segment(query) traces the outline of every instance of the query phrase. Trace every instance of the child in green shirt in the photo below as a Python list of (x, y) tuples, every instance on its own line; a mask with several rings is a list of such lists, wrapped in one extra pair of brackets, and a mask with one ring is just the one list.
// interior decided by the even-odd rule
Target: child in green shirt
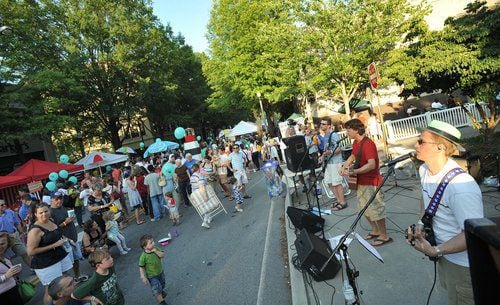
[(165, 255), (163, 251), (157, 247), (156, 247), (152, 235), (143, 235), (140, 239), (140, 244), (143, 249), (143, 252), (139, 259), (139, 269), (141, 278), (144, 284), (146, 285), (150, 284), (152, 291), (160, 305), (167, 305), (165, 298), (167, 294), (164, 292), (165, 286), (165, 278), (163, 270), (163, 266), (161, 260)]

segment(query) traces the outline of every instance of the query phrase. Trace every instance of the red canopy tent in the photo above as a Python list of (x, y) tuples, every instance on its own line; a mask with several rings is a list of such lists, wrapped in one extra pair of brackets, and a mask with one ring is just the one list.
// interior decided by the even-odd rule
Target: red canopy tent
[(0, 189), (6, 188), (10, 187), (29, 183), (32, 180), (28, 177), (24, 176), (0, 176)]
[(58, 172), (61, 170), (66, 170), (70, 173), (74, 172), (83, 171), (84, 169), (83, 165), (66, 164), (44, 161), (35, 159), (30, 160), (6, 176), (23, 176), (27, 177), (32, 181), (47, 179), (51, 172)]

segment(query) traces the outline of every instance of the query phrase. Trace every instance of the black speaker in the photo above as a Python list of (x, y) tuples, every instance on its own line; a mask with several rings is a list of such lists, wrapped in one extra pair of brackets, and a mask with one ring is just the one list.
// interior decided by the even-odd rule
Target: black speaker
[(500, 282), (500, 217), (493, 217), (490, 219), (486, 218), (474, 219), (469, 219), (465, 220), (465, 231), (471, 278), (472, 282), (475, 304), (498, 304), (498, 286)]
[(303, 135), (298, 135), (282, 139), (285, 145), (287, 145), (287, 149), (285, 149), (285, 154), (287, 166), (288, 169), (293, 172), (298, 172), (309, 169), (313, 166), (313, 162), (308, 153), (308, 149)]
[(341, 266), (336, 257), (334, 255), (330, 260), (323, 271), (320, 270), (331, 255), (332, 251), (328, 243), (315, 235), (308, 232), (304, 228), (297, 234), (297, 238), (294, 242), (301, 268), (307, 271), (312, 276), (315, 281), (322, 281), (334, 278)]
[(305, 229), (309, 232), (314, 233), (321, 231), (324, 225), (325, 220), (321, 217), (316, 215), (309, 211), (289, 206), (287, 209), (287, 214), (295, 228), (299, 230)]

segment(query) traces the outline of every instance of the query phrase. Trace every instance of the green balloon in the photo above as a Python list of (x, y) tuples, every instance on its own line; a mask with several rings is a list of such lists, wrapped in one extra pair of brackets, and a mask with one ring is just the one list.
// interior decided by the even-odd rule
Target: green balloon
[(74, 176), (70, 176), (68, 179), (68, 181), (72, 182), (73, 184), (77, 184), (78, 181), (76, 177)]
[(48, 189), (46, 190), (53, 191), (56, 189), (56, 183), (53, 181), (49, 181), (51, 182), (47, 182), (45, 186)]

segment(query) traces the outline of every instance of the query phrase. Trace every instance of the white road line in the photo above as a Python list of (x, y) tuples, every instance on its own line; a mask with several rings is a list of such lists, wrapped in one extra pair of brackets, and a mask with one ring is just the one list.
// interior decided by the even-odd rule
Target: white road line
[(267, 263), (269, 255), (269, 247), (271, 231), (271, 227), (274, 211), (274, 205), (271, 199), (270, 210), (268, 220), (264, 250), (261, 268), (260, 280), (256, 305), (263, 305), (264, 289), (264, 284), (266, 279), (267, 271)]

